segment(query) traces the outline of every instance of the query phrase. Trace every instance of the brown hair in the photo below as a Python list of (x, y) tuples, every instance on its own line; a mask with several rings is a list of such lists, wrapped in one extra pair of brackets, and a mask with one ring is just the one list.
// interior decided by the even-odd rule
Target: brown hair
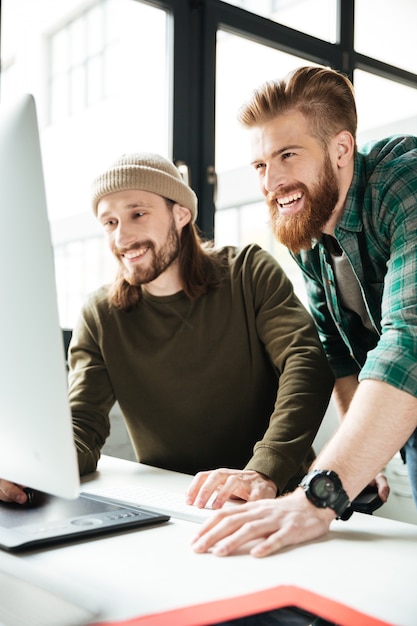
[[(192, 300), (196, 299), (219, 285), (224, 274), (225, 264), (217, 252), (212, 241), (203, 240), (195, 223), (189, 222), (182, 230), (180, 236), (179, 267), (184, 293)], [(140, 286), (131, 285), (124, 277), (122, 268), (120, 268), (114, 281), (109, 287), (108, 298), (110, 304), (125, 311), (129, 311), (138, 305), (142, 296), (142, 291)], [(172, 211), (175, 202), (164, 198), (168, 208)]]
[(356, 149), (357, 114), (353, 86), (346, 76), (334, 70), (321, 67), (306, 66), (297, 69), (282, 80), (268, 81), (253, 91), (248, 101), (243, 104), (238, 113), (238, 120), (244, 126), (250, 128), (265, 123), (286, 112), (293, 110), (297, 110), (301, 112), (309, 123), (312, 134), (321, 142), (327, 146), (331, 138), (341, 131), (346, 130), (350, 132), (355, 140)]

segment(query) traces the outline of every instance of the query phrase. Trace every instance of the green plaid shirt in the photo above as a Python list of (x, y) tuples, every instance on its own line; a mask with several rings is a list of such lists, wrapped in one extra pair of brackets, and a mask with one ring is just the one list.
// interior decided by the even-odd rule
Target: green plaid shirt
[(360, 379), (379, 379), (417, 396), (417, 136), (396, 136), (365, 146), (355, 158), (354, 176), (347, 197), (344, 212), (335, 230), (335, 237), (348, 258), (360, 285), (365, 305), (374, 330), (367, 330), (354, 314), (344, 309), (338, 298), (335, 279), (327, 249), (322, 242), (315, 242), (311, 250), (303, 251), (294, 257), (302, 270), (306, 281), (309, 304), (328, 358), (337, 378), (358, 373)]

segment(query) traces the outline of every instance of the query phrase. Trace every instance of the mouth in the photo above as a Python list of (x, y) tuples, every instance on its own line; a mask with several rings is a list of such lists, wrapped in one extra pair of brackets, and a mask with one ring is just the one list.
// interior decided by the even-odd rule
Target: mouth
[(130, 263), (134, 263), (134, 262), (142, 259), (145, 254), (146, 254), (150, 247), (151, 246), (143, 246), (136, 248), (132, 249), (120, 254), (120, 256)]
[(281, 197), (276, 199), (276, 203), (278, 207), (280, 214), (285, 215), (291, 215), (297, 212), (302, 208), (302, 204), (303, 192), (299, 191)]

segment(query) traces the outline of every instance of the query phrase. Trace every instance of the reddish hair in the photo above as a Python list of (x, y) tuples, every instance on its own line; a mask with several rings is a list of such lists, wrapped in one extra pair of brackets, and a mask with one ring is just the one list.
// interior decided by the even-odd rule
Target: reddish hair
[(332, 69), (320, 67), (307, 66), (299, 68), (288, 75), (285, 79), (268, 81), (253, 91), (248, 100), (243, 104), (238, 113), (238, 121), (247, 128), (255, 127), (269, 121), (282, 114), (292, 110), (297, 110), (302, 113), (308, 122), (313, 135), (326, 146), (333, 137), (341, 131), (346, 130), (354, 136), (356, 149), (357, 115), (353, 86), (346, 76)]

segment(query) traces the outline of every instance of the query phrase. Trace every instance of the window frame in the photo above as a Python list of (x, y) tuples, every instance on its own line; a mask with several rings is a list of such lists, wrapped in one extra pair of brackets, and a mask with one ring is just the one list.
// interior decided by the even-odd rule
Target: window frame
[[(305, 58), (306, 62), (320, 63), (346, 73), (353, 82), (354, 69), (360, 69), (383, 78), (417, 89), (417, 75), (354, 51), (355, 0), (337, 0), (337, 43), (327, 42), (285, 26), (219, 0), (131, 0), (140, 1), (168, 12), (173, 40), (171, 97), (173, 106), (171, 136), (173, 160), (184, 163), (189, 167), (190, 182), (199, 197), (199, 213), (197, 223), (204, 236), (212, 237), (214, 233), (215, 193), (216, 180), (215, 167), (215, 115), (216, 35), (219, 28), (261, 44)], [(1, 24), (1, 4), (0, 0), (0, 28)]]
[(199, 198), (199, 215), (197, 223), (205, 236), (212, 238), (214, 231), (215, 195), (215, 101), (216, 35), (218, 30), (222, 29), (264, 45), (305, 58), (306, 62), (319, 63), (343, 72), (353, 81), (354, 70), (360, 69), (380, 77), (417, 89), (417, 75), (402, 69), (356, 52), (354, 45), (355, 0), (338, 0), (337, 23), (337, 42), (331, 43), (318, 39), (219, 0), (165, 0), (161, 2), (155, 0), (152, 4), (171, 10), (173, 18), (174, 52), (173, 67), (174, 82), (173, 89), (173, 159), (184, 162), (190, 167), (190, 180)]

